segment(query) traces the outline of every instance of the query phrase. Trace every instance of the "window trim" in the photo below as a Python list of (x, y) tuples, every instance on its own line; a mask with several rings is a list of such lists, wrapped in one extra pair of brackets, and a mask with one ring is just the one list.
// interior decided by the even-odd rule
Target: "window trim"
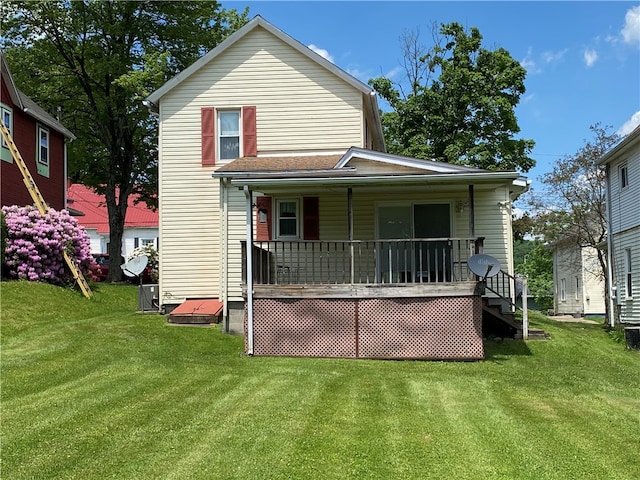
[[(243, 137), (242, 120), (242, 108), (216, 108), (215, 121), (216, 160), (221, 164), (230, 162), (243, 156), (243, 148), (242, 141)], [(237, 124), (238, 132), (237, 136), (238, 142), (238, 156), (233, 158), (223, 158), (221, 149), (222, 145), (222, 138), (231, 138), (234, 136), (225, 135), (224, 137), (222, 133), (221, 118), (223, 113), (238, 113), (238, 126)]]
[[(275, 205), (275, 240), (289, 240), (302, 238), (301, 225), (301, 201), (300, 197), (283, 197), (279, 198), (276, 198)], [(280, 232), (280, 222), (281, 218), (280, 213), (280, 206), (284, 203), (291, 203), (295, 203), (296, 209), (295, 215), (296, 233), (295, 235), (282, 235)]]
[[(36, 131), (36, 151), (35, 156), (37, 171), (37, 173), (45, 177), (49, 178), (50, 174), (51, 157), (52, 153), (51, 144), (51, 134), (50, 130), (41, 124), (37, 124)], [(46, 162), (42, 161), (41, 155), (42, 153), (41, 146), (41, 133), (46, 133), (46, 149), (47, 157)]]
[[(0, 114), (4, 123), (4, 114), (7, 113), (9, 116), (9, 124), (7, 125), (5, 124), (11, 136), (13, 136), (13, 123), (14, 119), (13, 108), (6, 104), (2, 103), (0, 106)], [(5, 141), (3, 136), (0, 143), (2, 148), (1, 155), (0, 155), (2, 159), (12, 164), (13, 160), (13, 156), (10, 151), (7, 143)]]
[(629, 186), (628, 167), (626, 162), (625, 162), (618, 167), (619, 173), (620, 189), (622, 190), (626, 190)]

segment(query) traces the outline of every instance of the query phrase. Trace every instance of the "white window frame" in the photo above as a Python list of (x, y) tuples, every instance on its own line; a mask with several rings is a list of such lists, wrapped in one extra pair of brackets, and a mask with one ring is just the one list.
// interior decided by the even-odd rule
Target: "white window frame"
[(566, 301), (566, 280), (565, 278), (561, 278), (560, 281), (560, 301)]
[(619, 166), (619, 173), (620, 189), (627, 189), (629, 185), (628, 170), (627, 164), (625, 163), (624, 163)]
[[(299, 239), (301, 238), (301, 202), (299, 197), (284, 197), (282, 198), (277, 198), (275, 204), (275, 219), (276, 239), (282, 239), (286, 240)], [(295, 235), (285, 235), (281, 234), (280, 229), (281, 211), (280, 206), (285, 203), (295, 203), (296, 209), (295, 215), (296, 233)]]
[[(1, 103), (0, 110), (2, 117), (2, 119), (10, 134), (13, 136), (13, 109), (7, 105)], [(8, 146), (3, 137), (2, 138), (2, 147), (9, 149)], [(9, 119), (8, 123), (4, 122), (5, 118), (5, 114), (8, 114)]]
[(577, 275), (575, 278), (575, 300), (578, 301), (580, 297), (579, 298), (580, 283), (580, 279)]
[(625, 293), (626, 299), (633, 299), (633, 292), (632, 269), (632, 261), (631, 248), (626, 248), (624, 251), (625, 275)]
[[(216, 156), (220, 163), (226, 163), (234, 160), (242, 156), (242, 108), (229, 108), (227, 109), (216, 109), (216, 151), (217, 149)], [(238, 127), (237, 131), (238, 145), (238, 156), (231, 158), (223, 158), (221, 148), (222, 142), (222, 138), (231, 138), (237, 135), (223, 135), (221, 126), (222, 122), (221, 117), (226, 113), (236, 113), (238, 116)]]
[[(49, 166), (51, 153), (50, 138), (50, 133), (48, 129), (38, 124), (37, 131), (37, 160), (40, 164), (45, 166)], [(45, 134), (46, 140), (46, 145), (44, 146), (46, 150), (46, 159), (43, 160), (42, 155), (42, 150), (43, 146), (41, 142), (42, 138), (42, 134)]]

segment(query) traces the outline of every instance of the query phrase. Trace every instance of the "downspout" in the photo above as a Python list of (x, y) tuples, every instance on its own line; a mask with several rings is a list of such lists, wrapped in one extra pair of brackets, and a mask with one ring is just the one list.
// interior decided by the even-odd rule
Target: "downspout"
[(253, 247), (252, 243), (253, 237), (252, 226), (253, 228), (252, 211), (252, 192), (246, 184), (243, 189), (246, 200), (246, 266), (247, 304), (247, 355), (253, 355), (254, 342), (253, 341), (253, 284)]
[(610, 183), (610, 166), (608, 163), (605, 168), (606, 198), (607, 220), (607, 279), (608, 283), (609, 323), (611, 327), (615, 327), (615, 317), (613, 295), (613, 253), (612, 230)]
[(469, 233), (471, 238), (475, 238), (475, 220), (474, 189), (474, 185), (471, 183), (468, 187), (468, 193), (469, 215)]

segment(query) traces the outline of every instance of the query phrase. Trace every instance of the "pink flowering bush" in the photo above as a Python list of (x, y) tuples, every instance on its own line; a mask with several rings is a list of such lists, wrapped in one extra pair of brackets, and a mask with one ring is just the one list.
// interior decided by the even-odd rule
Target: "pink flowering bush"
[(64, 249), (74, 259), (87, 280), (94, 278), (92, 273), (97, 267), (90, 251), (90, 239), (86, 232), (66, 210), (57, 211), (51, 208), (43, 217), (35, 207), (4, 206), (2, 210), (5, 217), (7, 231), (6, 235), (5, 262), (9, 276), (14, 278), (45, 282), (59, 285), (68, 283), (74, 279), (66, 267), (63, 255)]

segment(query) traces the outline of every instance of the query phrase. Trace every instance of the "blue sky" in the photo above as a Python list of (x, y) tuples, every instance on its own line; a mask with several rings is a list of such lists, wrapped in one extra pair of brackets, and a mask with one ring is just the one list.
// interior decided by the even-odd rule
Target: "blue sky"
[(433, 23), (457, 22), (467, 27), (477, 27), (483, 37), (483, 46), (490, 49), (503, 47), (527, 69), (526, 90), (516, 111), (520, 128), (520, 138), (531, 138), (537, 143), (532, 155), (538, 165), (527, 174), (535, 189), (539, 177), (552, 168), (554, 162), (565, 155), (572, 155), (588, 140), (593, 139), (589, 126), (598, 122), (624, 135), (640, 122), (640, 2), (609, 1), (603, 2), (517, 2), (502, 2), (353, 1), (223, 1), (221, 6), (241, 10), (248, 5), (250, 18), (258, 14), (300, 42), (314, 49), (365, 83), (371, 78), (384, 75), (398, 81), (402, 80), (400, 37), (404, 31), (419, 29), (422, 42), (428, 47), (433, 45), (431, 33)]

